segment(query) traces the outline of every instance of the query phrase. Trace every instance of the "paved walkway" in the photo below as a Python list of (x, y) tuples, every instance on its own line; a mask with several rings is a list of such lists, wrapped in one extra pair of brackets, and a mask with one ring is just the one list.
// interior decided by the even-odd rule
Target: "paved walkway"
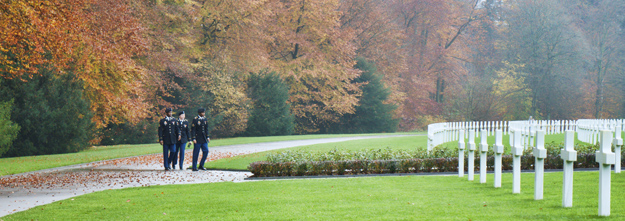
[[(162, 153), (143, 156), (124, 158), (85, 164), (62, 167), (0, 177), (0, 217), (39, 206), (85, 194), (104, 190), (157, 185), (180, 184), (223, 182), (225, 181), (240, 182), (253, 174), (249, 172), (223, 171), (202, 171), (194, 172), (186, 170), (163, 171), (162, 166)], [(338, 142), (361, 139), (382, 138), (404, 136), (424, 136), (422, 135), (384, 135), (382, 136), (368, 136), (318, 139), (274, 142), (211, 147), (208, 161), (256, 152), (300, 146), (324, 143)], [(185, 166), (190, 165), (192, 153), (188, 150), (185, 156)]]

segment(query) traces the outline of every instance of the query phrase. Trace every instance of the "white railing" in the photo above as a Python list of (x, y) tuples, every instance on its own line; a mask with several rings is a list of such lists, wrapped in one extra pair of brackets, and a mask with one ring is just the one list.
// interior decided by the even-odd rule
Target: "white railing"
[[(479, 131), (484, 130), (488, 130), (488, 136), (492, 136), (498, 129), (502, 130), (504, 135), (508, 134), (512, 131), (521, 131), (521, 144), (526, 148), (533, 146), (535, 133), (538, 130), (544, 130), (547, 135), (564, 133), (567, 129), (576, 131), (580, 141), (593, 144), (597, 142), (600, 130), (609, 130), (613, 131), (617, 128), (621, 131), (625, 131), (623, 125), (625, 121), (622, 119), (581, 119), (576, 121), (572, 120), (541, 120), (509, 121), (491, 121), (457, 122), (449, 122), (437, 123), (428, 125), (428, 142), (427, 147), (429, 151), (434, 147), (444, 143), (459, 140), (459, 130), (465, 130), (464, 137), (466, 140), (469, 135), (468, 131), (473, 129), (475, 135), (479, 136)], [(510, 146), (512, 146), (512, 139), (509, 139)]]

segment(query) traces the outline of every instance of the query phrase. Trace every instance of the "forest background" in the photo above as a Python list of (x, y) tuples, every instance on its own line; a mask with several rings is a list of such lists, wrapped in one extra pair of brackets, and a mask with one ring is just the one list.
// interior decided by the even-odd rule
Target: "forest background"
[(624, 118), (625, 112), (625, 1), (616, 0), (216, 0), (0, 0), (0, 157), (74, 152), (96, 145), (155, 142), (157, 123), (167, 106), (177, 111), (185, 110), (190, 120), (200, 106), (208, 109), (213, 137), (254, 136), (323, 133), (361, 133), (423, 130), (429, 123), (447, 121), (467, 121), (540, 119)]

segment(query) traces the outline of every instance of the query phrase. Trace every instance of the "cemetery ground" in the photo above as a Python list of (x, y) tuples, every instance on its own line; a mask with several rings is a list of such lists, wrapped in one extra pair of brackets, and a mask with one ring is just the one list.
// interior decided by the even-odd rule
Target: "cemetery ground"
[[(34, 156), (7, 158), (0, 158), (0, 176), (15, 174), (53, 168), (71, 165), (87, 163), (112, 159), (152, 154), (162, 153), (162, 146), (156, 143), (154, 144), (122, 145), (93, 147), (84, 151), (76, 153), (61, 154)], [(281, 136), (253, 137), (244, 137), (220, 139), (212, 139), (209, 147), (254, 143), (300, 140), (361, 136), (384, 135), (389, 134), (338, 134), (334, 135), (303, 135)], [(423, 133), (393, 133), (393, 135), (412, 134), (425, 134)]]
[[(480, 220), (503, 219), (576, 219), (597, 218), (598, 172), (575, 172), (573, 208), (565, 209), (561, 207), (562, 172), (545, 173), (545, 198), (541, 201), (533, 201), (533, 173), (522, 173), (522, 194), (511, 194), (512, 173), (503, 173), (502, 188), (492, 188), (493, 176), (489, 174), (488, 183), (470, 182), (456, 175), (440, 176), (391, 176), (334, 179), (311, 179), (275, 180), (235, 183), (231, 182), (154, 186), (101, 191), (47, 204), (0, 218), (5, 220), (22, 219), (46, 219), (50, 217), (61, 219), (169, 219), (177, 218), (190, 219), (434, 219), (463, 219)], [(394, 149), (425, 148), (425, 136), (402, 137), (371, 139), (312, 145), (294, 148), (323, 151), (339, 148), (344, 149), (389, 148)], [(608, 219), (625, 219), (624, 194), (625, 177), (615, 173), (612, 177), (612, 214)], [(267, 152), (262, 152), (253, 157), (238, 157), (211, 162), (211, 167), (218, 168), (240, 169), (247, 162), (263, 159)], [(546, 135), (546, 142), (561, 142), (564, 137), (560, 135)], [(504, 144), (509, 144), (505, 136)], [(443, 145), (454, 145), (450, 142)]]
[[(92, 152), (51, 156), (41, 162), (50, 166), (61, 163), (74, 164), (72, 165), (34, 171), (33, 167), (26, 165), (26, 169), (30, 168), (30, 172), (8, 175), (0, 177), (0, 217), (54, 202), (85, 194), (106, 190), (159, 185), (224, 182), (225, 181), (240, 182), (253, 174), (249, 172), (216, 170), (197, 172), (186, 170), (164, 171), (162, 167), (162, 157), (160, 145), (154, 144), (152, 148), (138, 145), (120, 148), (116, 147), (105, 148), (101, 150), (116, 153), (123, 152), (124, 148), (144, 148), (157, 153), (79, 164), (71, 163), (87, 158), (93, 158), (92, 154), (102, 154), (98, 152)], [(294, 136), (224, 139), (221, 144), (214, 139), (211, 143), (211, 151), (208, 157), (208, 161), (256, 152), (319, 143), (398, 136), (421, 136), (425, 134), (413, 133), (395, 133), (391, 134), (333, 135)], [(36, 157), (31, 158), (21, 158), (14, 164), (37, 164)], [(191, 152), (192, 148), (187, 148), (185, 156), (185, 167), (190, 165), (192, 156)], [(45, 160), (55, 160), (55, 162), (49, 163)]]
[[(415, 220), (520, 220), (600, 219), (597, 214), (598, 172), (576, 172), (574, 178), (574, 200), (572, 208), (561, 208), (562, 172), (545, 173), (545, 199), (538, 201), (533, 200), (533, 173), (522, 173), (522, 194), (511, 194), (511, 173), (503, 173), (502, 188), (492, 189), (492, 173), (488, 178), (490, 182), (482, 184), (453, 176), (405, 176), (332, 179), (299, 179), (233, 183), (229, 182), (206, 184), (156, 186), (97, 192), (41, 206), (2, 218), (6, 220), (45, 219), (52, 217), (61, 220), (71, 219), (144, 220), (179, 219), (192, 220), (250, 219), (287, 220), (298, 219), (334, 220), (338, 219), (359, 220), (383, 220), (392, 219)], [(619, 174), (612, 177), (612, 215), (601, 219), (625, 220), (625, 176)]]

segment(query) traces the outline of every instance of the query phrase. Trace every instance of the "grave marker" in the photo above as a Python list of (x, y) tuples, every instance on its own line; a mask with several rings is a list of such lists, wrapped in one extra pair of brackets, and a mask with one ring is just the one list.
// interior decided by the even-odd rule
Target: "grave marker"
[(474, 153), (476, 148), (475, 139), (475, 132), (474, 130), (470, 130), (469, 133), (469, 138), (468, 161), (468, 179), (469, 181), (473, 181), (474, 179)]
[(572, 207), (573, 193), (573, 165), (576, 160), (577, 162), (577, 153), (574, 149), (574, 140), (575, 132), (570, 130), (565, 132), (565, 145), (564, 143), (565, 148), (561, 149), (561, 153), (560, 155), (563, 160), (563, 196), (562, 203), (563, 207)]
[(481, 131), (480, 156), (480, 183), (486, 183), (487, 177), (486, 178), (487, 172), (487, 156), (488, 146), (487, 141), (488, 131), (485, 129)]
[(536, 146), (533, 151), (535, 159), (535, 192), (534, 196), (535, 200), (543, 200), (544, 175), (544, 159), (547, 157), (546, 150), (544, 147), (544, 143), (545, 131), (539, 129), (536, 133)]
[(521, 143), (521, 140), (524, 139), (521, 134), (523, 132), (519, 130), (516, 130), (512, 133), (514, 133), (514, 146), (512, 147), (513, 163), (513, 193), (520, 193), (521, 189), (521, 181), (520, 183), (521, 175), (521, 164), (520, 160), (521, 156), (523, 153), (524, 148)]
[(612, 131), (602, 130), (600, 132), (600, 150), (596, 152), (596, 162), (600, 163), (599, 170), (599, 193), (598, 216), (610, 216), (610, 199), (611, 177), (611, 167), (615, 162), (615, 154), (611, 152)]
[(458, 161), (458, 175), (459, 177), (463, 177), (464, 175), (464, 153), (465, 145), (464, 130), (460, 130), (459, 133), (459, 137), (458, 148), (459, 152)]
[(622, 125), (617, 124), (617, 125), (614, 130), (615, 134), (615, 137), (613, 141), (614, 145), (615, 163), (614, 167), (615, 173), (620, 173), (621, 171), (621, 148), (623, 144), (623, 140), (621, 137), (621, 129)]
[(495, 157), (494, 179), (495, 179), (494, 183), (494, 187), (496, 188), (500, 188), (501, 186), (502, 159), (502, 155), (504, 151), (504, 147), (502, 144), (502, 130), (498, 129), (495, 133), (495, 143), (494, 147)]

